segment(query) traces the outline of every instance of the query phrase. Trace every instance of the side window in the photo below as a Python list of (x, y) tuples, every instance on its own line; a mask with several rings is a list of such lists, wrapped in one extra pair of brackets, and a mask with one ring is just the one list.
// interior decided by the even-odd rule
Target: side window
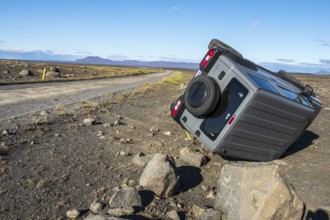
[(273, 93), (279, 94), (279, 93), (270, 83), (263, 79), (254, 75), (250, 74), (249, 75), (254, 82), (263, 89), (269, 91)]
[(280, 89), (280, 90), (284, 95), (285, 96), (290, 99), (302, 104), (307, 105), (305, 106), (310, 106), (308, 102), (302, 97), (300, 95), (286, 89), (280, 86), (277, 87)]

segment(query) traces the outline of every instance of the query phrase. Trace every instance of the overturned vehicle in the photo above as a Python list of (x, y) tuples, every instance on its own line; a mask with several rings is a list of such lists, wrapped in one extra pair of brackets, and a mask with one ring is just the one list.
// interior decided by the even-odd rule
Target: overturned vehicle
[(262, 67), (246, 59), (237, 51), (221, 41), (214, 39), (209, 44), (209, 50), (201, 62), (200, 67), (195, 76), (189, 83), (185, 91), (171, 106), (171, 117), (186, 130), (192, 134), (210, 150), (225, 157), (259, 161), (267, 161), (279, 158), (294, 142), (298, 140), (321, 110), (323, 104), (317, 98), (312, 88), (308, 85), (304, 85), (291, 74), (285, 71), (273, 72)]

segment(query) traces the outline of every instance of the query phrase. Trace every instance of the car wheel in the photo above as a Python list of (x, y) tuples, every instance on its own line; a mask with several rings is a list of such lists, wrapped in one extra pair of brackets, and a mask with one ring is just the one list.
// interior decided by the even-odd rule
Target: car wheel
[(212, 39), (208, 46), (209, 50), (210, 49), (218, 47), (223, 49), (226, 50), (227, 50), (232, 53), (241, 58), (243, 58), (242, 54), (240, 53), (236, 50), (230, 46), (223, 42), (217, 39)]
[(216, 81), (212, 78), (207, 76), (202, 76), (200, 77), (196, 77), (191, 80), (187, 87), (185, 92), (184, 99), (185, 104), (188, 111), (195, 116), (206, 116), (210, 114), (214, 111), (218, 104), (220, 100), (221, 94), (220, 88)]
[(283, 70), (279, 70), (277, 74), (279, 77), (292, 84), (301, 90), (303, 90), (305, 86), (300, 82), (291, 74)]

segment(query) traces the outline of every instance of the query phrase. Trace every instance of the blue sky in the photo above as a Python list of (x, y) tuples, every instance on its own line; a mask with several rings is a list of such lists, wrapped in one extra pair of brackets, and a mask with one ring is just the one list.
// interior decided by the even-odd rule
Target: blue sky
[(212, 38), (217, 38), (224, 41), (238, 50), (248, 59), (275, 69), (279, 66), (293, 70), (317, 71), (322, 69), (330, 72), (330, 0), (305, 1), (299, 0), (278, 0), (274, 1), (248, 0), (205, 0), (201, 1), (187, 0), (31, 0), (1, 0), (0, 5), (0, 58), (12, 58), (20, 59), (27, 54), (36, 54), (33, 59), (54, 58), (69, 60), (87, 56), (97, 56), (118, 60), (130, 59), (147, 60), (191, 61), (199, 62), (207, 51), (207, 45)]

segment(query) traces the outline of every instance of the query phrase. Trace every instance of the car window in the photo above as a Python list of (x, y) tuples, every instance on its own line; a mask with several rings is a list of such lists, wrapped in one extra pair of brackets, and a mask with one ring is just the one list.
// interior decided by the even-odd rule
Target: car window
[(270, 83), (263, 79), (254, 75), (250, 74), (249, 75), (254, 82), (263, 89), (271, 92), (274, 93), (278, 94), (279, 93)]
[(201, 131), (206, 135), (212, 140), (216, 139), (224, 127), (230, 119), (234, 114), (236, 110), (247, 95), (249, 91), (235, 78), (231, 80), (231, 81), (222, 93), (220, 103), (215, 111), (214, 115), (210, 117), (205, 118), (200, 127)]
[(280, 86), (278, 86), (279, 89), (284, 95), (285, 96), (290, 99), (302, 104), (307, 105), (305, 106), (310, 106), (308, 102), (308, 101), (304, 100), (306, 99), (300, 96), (300, 95), (295, 93)]

